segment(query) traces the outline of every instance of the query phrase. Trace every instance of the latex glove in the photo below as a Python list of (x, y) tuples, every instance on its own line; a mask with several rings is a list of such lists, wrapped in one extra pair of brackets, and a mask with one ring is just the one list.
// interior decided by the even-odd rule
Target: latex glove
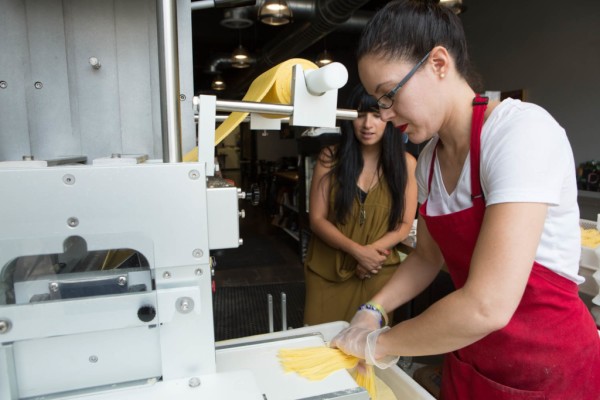
[(351, 325), (343, 330), (334, 337), (330, 343), (330, 347), (337, 348), (347, 354), (361, 359), (365, 359), (365, 353), (367, 342), (367, 337), (369, 333), (373, 332), (373, 330)]
[(367, 336), (367, 341), (365, 353), (365, 359), (367, 364), (374, 365), (381, 369), (385, 369), (397, 363), (399, 359), (399, 356), (387, 355), (377, 358), (376, 348), (377, 340), (380, 334), (389, 330), (391, 328), (387, 326), (386, 327), (370, 332)]
[(370, 365), (374, 365), (381, 369), (385, 369), (397, 363), (399, 356), (385, 356), (377, 358), (376, 348), (377, 340), (380, 334), (389, 330), (389, 327), (373, 330), (350, 326), (339, 333), (330, 343), (330, 347), (334, 347), (339, 349), (345, 353), (361, 359), (365, 359), (366, 363)]
[(364, 328), (370, 330), (375, 330), (381, 328), (381, 315), (377, 311), (366, 309), (362, 309), (357, 311), (350, 322), (350, 327), (357, 327)]

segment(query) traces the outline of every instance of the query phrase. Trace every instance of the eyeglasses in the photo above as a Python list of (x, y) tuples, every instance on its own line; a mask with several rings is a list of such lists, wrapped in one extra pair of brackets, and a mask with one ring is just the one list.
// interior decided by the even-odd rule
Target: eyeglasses
[(394, 97), (396, 94), (406, 83), (416, 72), (422, 64), (426, 61), (429, 56), (431, 52), (428, 52), (411, 70), (396, 86), (396, 87), (389, 92), (383, 95), (377, 99), (377, 103), (380, 109), (388, 109), (392, 107), (394, 101)]

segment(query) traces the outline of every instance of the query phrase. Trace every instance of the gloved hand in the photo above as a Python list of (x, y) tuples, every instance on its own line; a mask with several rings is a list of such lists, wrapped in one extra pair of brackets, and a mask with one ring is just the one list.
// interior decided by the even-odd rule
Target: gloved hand
[(350, 326), (342, 331), (331, 340), (330, 347), (338, 348), (345, 353), (354, 356), (358, 358), (365, 359), (367, 364), (377, 366), (378, 368), (385, 369), (398, 362), (399, 356), (384, 356), (377, 359), (376, 346), (379, 335), (384, 332), (390, 329), (389, 327), (373, 330), (357, 327)]
[(375, 358), (379, 355), (376, 352), (376, 345), (380, 334), (387, 331), (391, 329), (388, 325), (386, 327), (379, 329), (375, 330), (368, 334), (366, 347), (365, 354), (365, 359), (367, 364), (374, 365), (381, 369), (385, 369), (397, 363), (399, 359), (399, 356), (387, 355), (377, 359)]
[(369, 333), (373, 332), (373, 330), (351, 325), (343, 330), (334, 337), (330, 343), (330, 347), (337, 348), (349, 355), (351, 355), (361, 359), (365, 359), (365, 353), (367, 342), (367, 337)]
[(370, 330), (374, 330), (380, 328), (382, 324), (382, 317), (379, 312), (369, 309), (359, 309), (355, 314), (350, 322), (350, 327), (359, 327), (364, 328)]

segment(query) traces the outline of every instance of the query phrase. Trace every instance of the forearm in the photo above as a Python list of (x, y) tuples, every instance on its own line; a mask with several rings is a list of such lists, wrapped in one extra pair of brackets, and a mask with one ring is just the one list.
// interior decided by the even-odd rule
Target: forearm
[(382, 354), (409, 356), (417, 356), (448, 353), (473, 343), (501, 327), (494, 324), (486, 315), (481, 313), (476, 304), (464, 290), (458, 290), (435, 303), (417, 317), (399, 323), (389, 331), (381, 335), (377, 344), (377, 353)]
[(403, 304), (411, 300), (424, 290), (435, 278), (441, 269), (441, 263), (433, 263), (429, 260), (423, 258), (415, 251), (409, 255), (395, 272), (387, 283), (372, 299), (375, 303), (380, 304), (384, 309), (388, 313)]

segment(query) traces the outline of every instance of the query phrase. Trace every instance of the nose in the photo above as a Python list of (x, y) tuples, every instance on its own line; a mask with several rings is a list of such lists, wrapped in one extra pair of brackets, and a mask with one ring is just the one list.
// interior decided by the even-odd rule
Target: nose
[(370, 113), (366, 113), (364, 118), (363, 121), (363, 126), (368, 128), (368, 127), (372, 126), (375, 119), (376, 118), (374, 114), (369, 112)]

